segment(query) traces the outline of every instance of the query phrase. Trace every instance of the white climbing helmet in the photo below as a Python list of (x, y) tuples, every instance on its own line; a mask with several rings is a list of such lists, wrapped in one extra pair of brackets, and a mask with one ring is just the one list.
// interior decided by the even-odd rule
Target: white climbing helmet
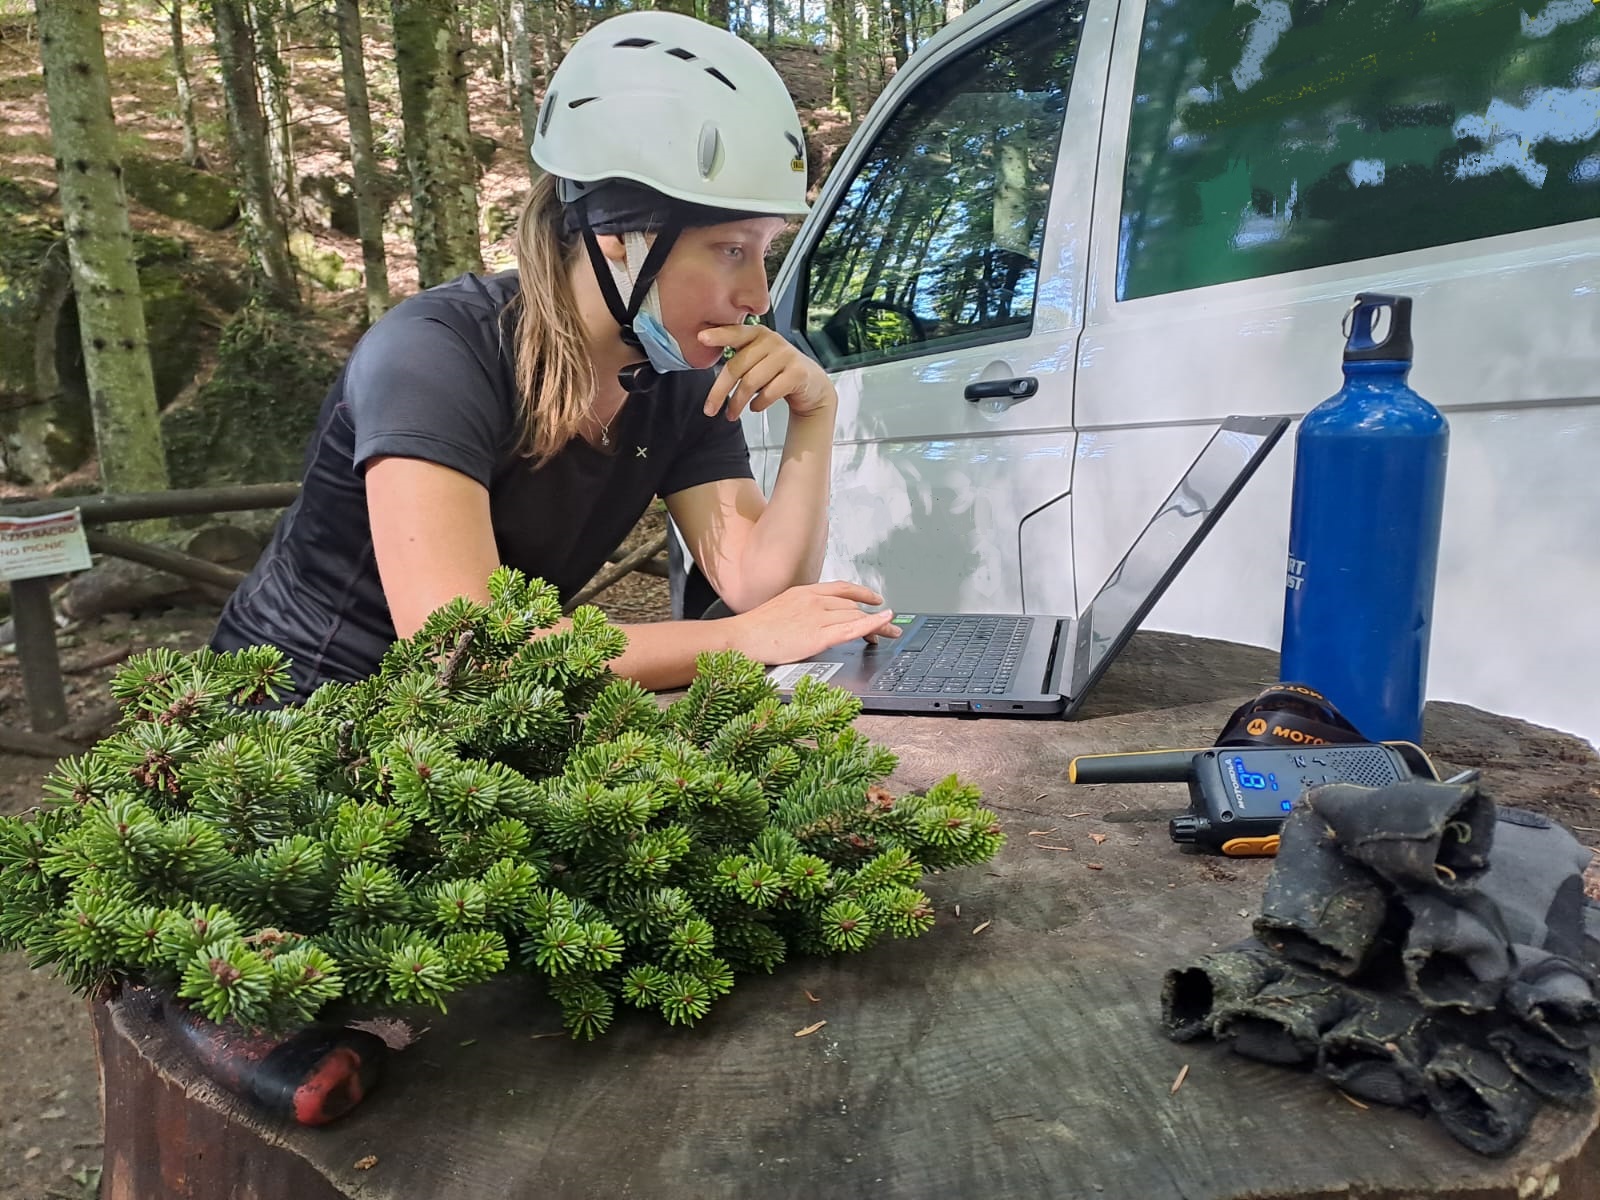
[[(779, 74), (756, 49), (731, 33), (679, 13), (635, 10), (595, 25), (573, 45), (552, 76), (540, 112), (530, 156), (541, 169), (579, 185), (610, 179), (630, 180), (687, 203), (753, 214), (800, 215), (807, 212), (805, 144), (795, 107)], [(567, 188), (562, 198), (569, 201), (584, 190)]]

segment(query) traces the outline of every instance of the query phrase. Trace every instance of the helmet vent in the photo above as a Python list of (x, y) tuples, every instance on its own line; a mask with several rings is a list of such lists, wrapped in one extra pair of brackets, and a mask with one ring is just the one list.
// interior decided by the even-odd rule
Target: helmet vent
[(796, 157), (804, 159), (804, 147), (800, 140), (791, 132), (785, 131), (785, 137), (793, 149)]
[(666, 51), (668, 54), (685, 61), (689, 61), (694, 60), (697, 56), (692, 52), (682, 48), (674, 48)]
[(558, 97), (556, 92), (552, 90), (546, 96), (542, 106), (539, 120), (538, 133), (541, 137), (547, 134), (550, 122)]
[(655, 40), (639, 37), (633, 37), (618, 41), (614, 44), (616, 48), (647, 48), (656, 44)]
[(706, 67), (706, 72), (730, 89), (736, 91), (738, 90), (734, 83), (718, 70), (712, 67)]
[(570, 101), (567, 105), (569, 109), (575, 109), (601, 98), (597, 96), (589, 96)]

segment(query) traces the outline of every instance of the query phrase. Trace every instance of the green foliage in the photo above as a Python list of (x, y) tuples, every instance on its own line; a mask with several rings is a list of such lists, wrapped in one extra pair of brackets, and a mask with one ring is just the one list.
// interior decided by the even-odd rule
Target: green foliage
[(327, 683), (301, 706), (268, 711), (252, 705), (285, 691), (287, 668), (276, 650), (148, 652), (126, 663), (112, 685), (124, 711), (119, 727), (91, 751), (56, 768), (34, 813), (0, 820), (0, 948), (19, 948), (82, 991), (120, 977), (171, 987), (210, 1017), (278, 1029), (307, 1021), (332, 999), (445, 1006), (451, 994), (511, 967), (543, 976), (574, 1037), (594, 1037), (610, 1026), (619, 1001), (684, 1025), (699, 1021), (742, 971), (771, 971), (792, 954), (863, 951), (879, 939), (917, 936), (933, 924), (921, 874), (987, 860), (1002, 844), (998, 824), (954, 776), (922, 794), (896, 798), (880, 786), (896, 759), (852, 728), (860, 706), (847, 693), (808, 681), (783, 705), (759, 666), (735, 654), (704, 654), (695, 683), (670, 707), (607, 669), (625, 641), (596, 609), (579, 609), (568, 628), (547, 633), (561, 616), (554, 588), (503, 569), (491, 579), (489, 606), (455, 600), (388, 652), (377, 675), (357, 684)]
[(195, 395), (163, 412), (163, 432), (173, 487), (194, 487), (217, 483), (268, 482), (298, 476), (303, 445), (313, 429), (320, 405), (339, 368), (339, 360), (327, 343), (326, 331), (302, 316), (281, 310), (257, 297), (231, 318), (218, 343), (216, 369)]

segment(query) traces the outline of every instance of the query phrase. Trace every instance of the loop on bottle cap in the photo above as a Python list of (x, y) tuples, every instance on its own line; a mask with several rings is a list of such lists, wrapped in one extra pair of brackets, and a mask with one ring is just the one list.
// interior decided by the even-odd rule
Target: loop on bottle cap
[(1357, 297), (1351, 301), (1341, 320), (1341, 333), (1346, 340), (1350, 339), (1353, 318), (1363, 302), (1361, 298)]

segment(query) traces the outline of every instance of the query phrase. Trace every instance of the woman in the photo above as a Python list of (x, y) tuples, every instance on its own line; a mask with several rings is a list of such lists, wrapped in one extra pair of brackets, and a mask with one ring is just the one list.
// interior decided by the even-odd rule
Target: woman
[[(651, 689), (685, 685), (700, 651), (733, 648), (767, 664), (793, 661), (853, 639), (898, 633), (876, 593), (853, 582), (821, 582), (836, 394), (824, 371), (771, 330), (749, 323), (769, 307), (763, 256), (789, 217), (806, 212), (804, 150), (797, 114), (779, 76), (755, 50), (727, 32), (672, 13), (633, 12), (599, 24), (575, 44), (550, 81), (531, 155), (543, 170), (521, 215), (515, 273), (462, 277), (409, 298), (367, 331), (324, 403), (310, 447), (302, 494), (280, 521), (268, 550), (226, 606), (211, 645), (219, 651), (272, 643), (290, 656), (296, 701), (327, 679), (356, 680), (372, 673), (392, 640), (415, 633), (430, 612), (457, 595), (487, 601), (487, 578), (502, 562), (549, 581), (569, 598), (602, 564), (659, 494), (731, 618), (628, 626), (629, 648), (611, 667)], [(782, 400), (790, 406), (787, 438), (770, 502), (754, 482), (738, 416)]]

